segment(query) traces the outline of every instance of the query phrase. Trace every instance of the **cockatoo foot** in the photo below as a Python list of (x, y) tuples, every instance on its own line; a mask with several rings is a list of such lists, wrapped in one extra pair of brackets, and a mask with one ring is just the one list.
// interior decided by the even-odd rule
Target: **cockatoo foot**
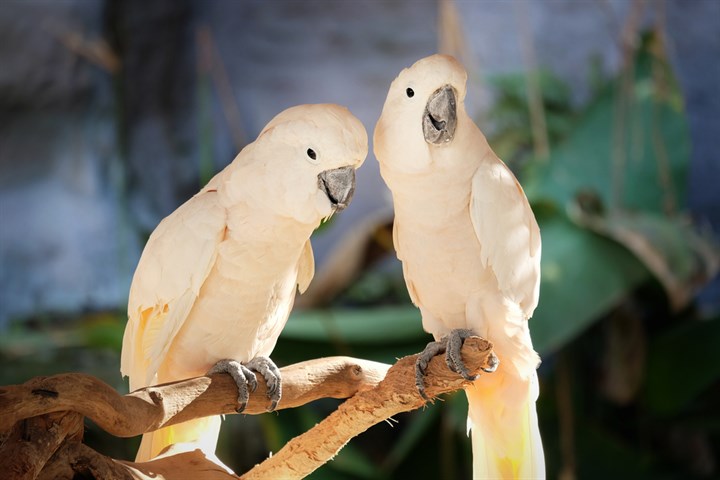
[(496, 371), (499, 364), (499, 360), (495, 353), (491, 352), (486, 361), (487, 362), (487, 366), (480, 367), (482, 368), (480, 369), (487, 373), (492, 373)]
[(267, 357), (259, 356), (244, 364), (237, 361), (228, 359), (221, 360), (214, 365), (208, 373), (210, 375), (217, 373), (228, 373), (234, 380), (238, 388), (238, 405), (237, 412), (240, 413), (246, 408), (249, 398), (250, 393), (255, 391), (257, 387), (257, 381), (255, 372), (259, 373), (266, 380), (267, 388), (267, 395), (270, 400), (270, 405), (267, 411), (274, 411), (282, 395), (281, 376), (278, 367)]
[(418, 356), (415, 366), (415, 381), (416, 387), (423, 400), (430, 401), (430, 400), (425, 391), (424, 380), (426, 373), (427, 366), (432, 358), (445, 352), (447, 343), (445, 337), (439, 341), (433, 341), (428, 343), (423, 351)]
[(256, 357), (246, 364), (248, 368), (262, 375), (266, 381), (267, 387), (267, 395), (270, 401), (270, 405), (267, 411), (271, 412), (275, 410), (282, 396), (282, 388), (281, 375), (279, 369), (270, 358), (261, 356)]
[(471, 381), (476, 380), (478, 376), (476, 375), (470, 375), (469, 372), (462, 359), (461, 350), (465, 339), (476, 335), (471, 329), (454, 329), (440, 341), (446, 341), (446, 363), (451, 370), (459, 374), (464, 378)]
[[(462, 359), (461, 350), (465, 339), (476, 335), (471, 329), (455, 329), (438, 341), (430, 342), (417, 358), (415, 368), (416, 386), (420, 394), (426, 401), (430, 400), (425, 391), (424, 380), (426, 369), (431, 359), (435, 356), (445, 353), (446, 362), (450, 370), (459, 374), (464, 378), (470, 381), (476, 380), (479, 376), (470, 374)], [(487, 373), (491, 373), (495, 371), (499, 363), (497, 356), (492, 352), (487, 361), (487, 365), (481, 369)]]
[(208, 372), (208, 375), (219, 373), (226, 373), (230, 375), (236, 383), (238, 390), (238, 407), (236, 410), (239, 414), (246, 408), (249, 398), (250, 393), (255, 391), (257, 387), (257, 380), (255, 374), (246, 366), (237, 361), (229, 359), (219, 360)]

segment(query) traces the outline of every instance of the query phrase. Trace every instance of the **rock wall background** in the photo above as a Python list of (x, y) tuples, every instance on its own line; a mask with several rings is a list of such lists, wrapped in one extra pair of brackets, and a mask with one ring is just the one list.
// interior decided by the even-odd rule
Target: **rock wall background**
[[(0, 8), (0, 328), (11, 319), (124, 307), (133, 270), (148, 234), (158, 222), (198, 189), (205, 176), (230, 162), (244, 142), (252, 140), (266, 122), (280, 110), (299, 103), (333, 102), (346, 105), (362, 120), (371, 135), (389, 84), (401, 68), (438, 49), (438, 7), (435, 1), (341, 1), (117, 0), (5, 0)], [(620, 66), (619, 34), (631, 4), (628, 0), (588, 1), (504, 2), (488, 1), (456, 2), (466, 41), (471, 81), (468, 96), (470, 111), (482, 113), (494, 96), (483, 79), (488, 75), (527, 69), (522, 35), (530, 35), (539, 66), (548, 68), (571, 85), (576, 103), (586, 99), (592, 58), (609, 75)], [(693, 215), (719, 228), (720, 218), (719, 164), (714, 143), (720, 128), (718, 85), (720, 78), (720, 3), (713, 0), (665, 0), (666, 25), (673, 62), (684, 89), (694, 149), (688, 193)], [(389, 203), (372, 153), (359, 173), (357, 194), (353, 205), (313, 240), (320, 265), (343, 230)], [(708, 302), (718, 302), (717, 282), (705, 295)]]

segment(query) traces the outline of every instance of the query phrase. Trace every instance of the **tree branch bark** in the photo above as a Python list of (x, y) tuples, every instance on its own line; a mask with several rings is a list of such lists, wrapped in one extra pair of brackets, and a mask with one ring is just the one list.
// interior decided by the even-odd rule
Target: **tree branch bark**
[[(384, 380), (373, 389), (362, 391), (341, 404), (338, 409), (310, 430), (289, 441), (282, 449), (240, 477), (242, 480), (279, 479), (295, 480), (303, 478), (333, 458), (349, 440), (373, 426), (399, 413), (413, 410), (425, 405), (425, 401), (419, 394), (415, 385), (415, 362), (417, 355), (401, 358), (388, 372)], [(449, 369), (443, 357), (434, 357), (427, 368), (426, 393), (431, 399), (439, 395), (457, 390), (471, 383)], [(481, 368), (489, 366), (489, 358), (492, 353), (492, 343), (478, 337), (471, 337), (465, 341), (462, 351), (462, 357), (471, 375), (480, 374)]]
[[(122, 479), (198, 478), (203, 479), (301, 479), (331, 459), (350, 439), (393, 415), (421, 407), (426, 403), (416, 391), (414, 366), (417, 354), (399, 360), (394, 366), (346, 357), (322, 358), (282, 368), (283, 396), (278, 408), (293, 408), (320, 398), (351, 398), (315, 427), (290, 441), (278, 452), (240, 477), (227, 472), (199, 450), (172, 449), (151, 462), (137, 463), (114, 460), (98, 453), (79, 442), (75, 424), (85, 415), (111, 434), (122, 437), (132, 436), (203, 416), (235, 413), (237, 389), (229, 375), (216, 375), (145, 388), (124, 396), (93, 377), (81, 374), (68, 374), (34, 378), (23, 384), (0, 388), (0, 432), (9, 432), (0, 446), (0, 462), (5, 466), (10, 454), (27, 459), (33, 466), (23, 478), (71, 478), (77, 473), (103, 478)], [(429, 364), (426, 380), (426, 391), (430, 398), (465, 387), (469, 383), (448, 368), (443, 358), (435, 357)], [(37, 453), (29, 452), (19, 432), (33, 422), (45, 422), (56, 417), (76, 419), (50, 436), (55, 439)], [(462, 353), (469, 372), (476, 375), (487, 364), (493, 345), (481, 338), (473, 337), (466, 340)], [(252, 394), (244, 414), (262, 414), (268, 406), (264, 379), (258, 378), (258, 389)]]
[[(90, 419), (107, 432), (119, 437), (130, 437), (196, 418), (214, 415), (237, 413), (237, 387), (229, 375), (219, 374), (144, 388), (123, 396), (105, 383), (89, 375), (77, 373), (70, 373), (44, 377), (36, 377), (21, 385), (4, 386), (0, 390), (0, 432), (8, 430), (18, 421), (49, 413), (64, 411), (75, 411)], [(360, 390), (370, 388), (381, 381), (390, 366), (381, 363), (347, 357), (329, 357), (299, 363), (282, 368), (283, 396), (278, 409), (293, 408), (321, 398), (348, 398)], [(258, 388), (252, 393), (246, 409), (241, 413), (250, 414), (265, 413), (268, 405), (265, 380), (258, 375)]]
[(11, 478), (16, 480), (35, 479), (39, 474), (45, 464), (60, 446), (68, 439), (79, 442), (82, 437), (84, 425), (82, 416), (73, 412), (59, 412), (48, 415), (32, 418), (14, 425), (9, 435), (0, 446), (0, 462), (5, 478)]

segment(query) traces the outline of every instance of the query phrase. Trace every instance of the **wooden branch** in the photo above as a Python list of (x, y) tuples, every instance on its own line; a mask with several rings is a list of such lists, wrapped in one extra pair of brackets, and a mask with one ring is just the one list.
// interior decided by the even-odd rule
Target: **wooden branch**
[[(345, 357), (318, 359), (283, 368), (283, 398), (278, 408), (292, 408), (322, 397), (343, 398), (353, 396), (314, 428), (290, 441), (276, 454), (240, 477), (229, 473), (198, 449), (175, 446), (151, 462), (137, 463), (113, 460), (79, 443), (83, 415), (89, 417), (102, 428), (117, 436), (130, 436), (203, 416), (235, 413), (237, 390), (229, 376), (221, 374), (147, 388), (122, 396), (101, 381), (83, 374), (68, 374), (32, 379), (24, 384), (0, 388), (0, 432), (14, 429), (0, 446), (0, 462), (5, 466), (9, 455), (17, 455), (17, 464), (31, 463), (32, 468), (23, 467), (25, 475), (18, 478), (72, 478), (77, 474), (98, 478), (134, 480), (193, 478), (217, 480), (246, 479), (301, 479), (330, 460), (351, 438), (393, 415), (421, 407), (426, 403), (418, 394), (414, 382), (415, 355), (400, 360), (393, 366)], [(464, 387), (469, 383), (450, 370), (442, 357), (435, 357), (429, 364), (426, 381), (426, 392), (431, 398)], [(462, 353), (469, 371), (474, 374), (489, 363), (492, 345), (481, 338), (474, 337), (466, 340)], [(23, 445), (21, 435), (32, 423), (39, 423), (38, 436), (45, 427), (51, 441), (35, 452), (31, 445)], [(265, 382), (259, 378), (258, 388), (251, 398), (245, 413), (262, 413), (267, 405)]]
[(10, 434), (0, 446), (0, 462), (2, 466), (3, 478), (10, 478), (18, 480), (35, 479), (38, 475), (48, 460), (63, 443), (69, 438), (79, 443), (82, 436), (84, 426), (82, 416), (73, 412), (59, 412), (48, 415), (32, 418), (14, 425)]
[[(67, 442), (62, 445), (45, 466), (36, 480), (50, 480), (84, 478), (89, 478), (107, 480), (136, 480), (141, 477), (136, 476), (133, 471), (121, 462), (114, 460), (95, 451), (86, 445), (78, 442)], [(143, 480), (153, 478), (156, 480), (164, 477), (158, 475), (143, 477)], [(198, 476), (193, 478), (202, 478)]]
[[(229, 375), (219, 374), (140, 389), (123, 397), (107, 384), (90, 375), (71, 373), (45, 377), (36, 377), (21, 385), (5, 386), (0, 389), (0, 432), (10, 430), (17, 421), (53, 412), (75, 411), (89, 418), (107, 432), (120, 437), (130, 437), (196, 418), (214, 415), (236, 413), (237, 387)], [(370, 388), (381, 381), (390, 366), (380, 363), (346, 357), (330, 357), (303, 362), (282, 368), (283, 396), (278, 409), (293, 408), (321, 398), (348, 398), (360, 390)], [(258, 388), (251, 396), (244, 414), (264, 413), (268, 405), (265, 380), (258, 375)]]
[[(305, 477), (334, 457), (349, 440), (373, 426), (399, 413), (417, 409), (426, 403), (417, 391), (415, 384), (415, 362), (417, 355), (401, 358), (388, 372), (384, 380), (373, 389), (360, 392), (345, 402), (335, 411), (312, 429), (291, 440), (279, 451), (239, 478), (243, 480), (276, 479), (294, 480)], [(449, 369), (443, 357), (434, 357), (427, 368), (426, 392), (430, 398), (462, 388), (470, 383)], [(489, 366), (489, 358), (492, 353), (492, 344), (478, 336), (466, 339), (462, 349), (462, 357), (471, 374), (481, 374), (481, 368)]]

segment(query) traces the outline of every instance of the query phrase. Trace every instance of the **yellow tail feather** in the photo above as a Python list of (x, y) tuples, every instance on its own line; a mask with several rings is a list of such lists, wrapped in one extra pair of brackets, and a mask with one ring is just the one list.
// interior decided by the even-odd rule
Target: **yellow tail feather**
[(136, 462), (146, 462), (156, 457), (172, 444), (191, 443), (195, 445), (208, 455), (213, 457), (218, 439), (221, 422), (221, 416), (214, 416), (194, 420), (163, 428), (153, 432), (144, 434), (136, 458)]
[(526, 380), (514, 377), (499, 370), (491, 375), (486, 375), (466, 389), (469, 405), (469, 427), (471, 431), (473, 459), (473, 479), (545, 479), (545, 466), (543, 449), (539, 431), (535, 403), (538, 391), (536, 373)]

